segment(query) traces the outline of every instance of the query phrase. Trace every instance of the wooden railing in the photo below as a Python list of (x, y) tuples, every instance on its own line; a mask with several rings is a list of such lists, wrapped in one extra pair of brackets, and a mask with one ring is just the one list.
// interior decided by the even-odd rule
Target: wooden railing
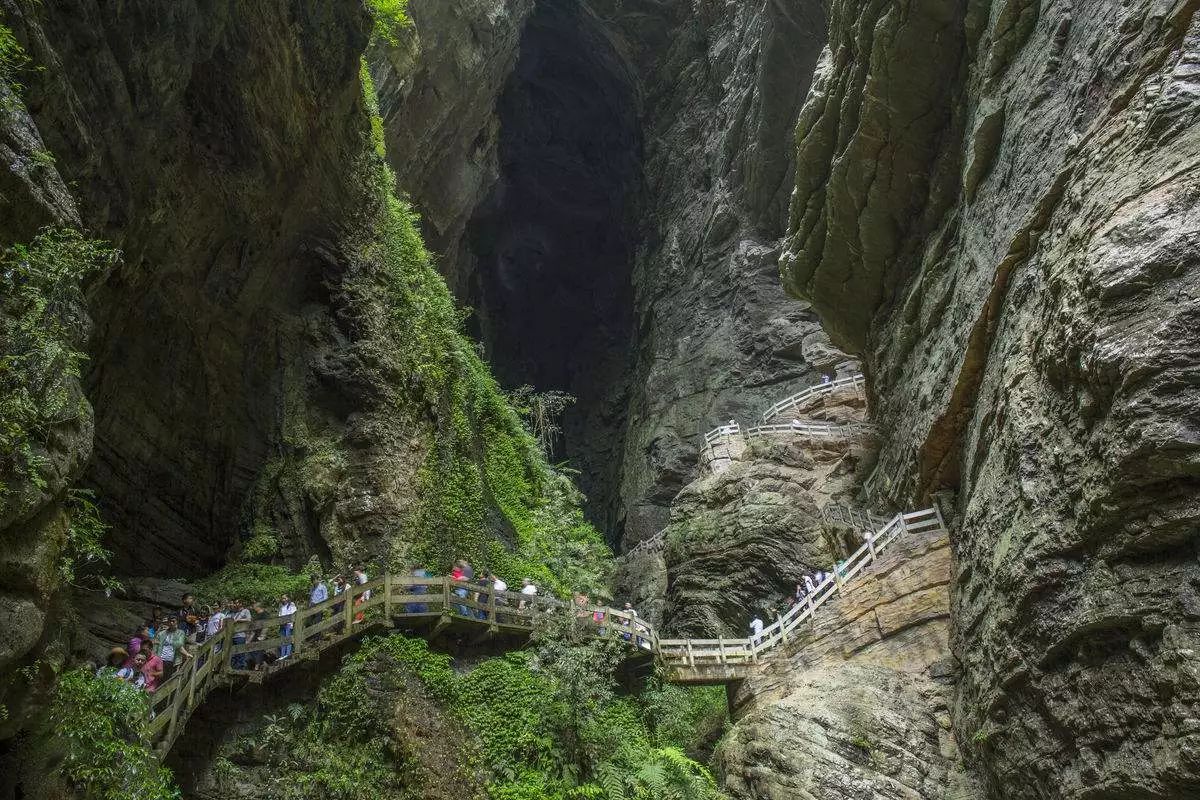
[[(541, 614), (571, 612), (594, 628), (594, 636), (626, 640), (631, 648), (650, 653), (657, 652), (658, 634), (649, 623), (628, 612), (601, 606), (579, 606), (546, 596), (494, 591), (488, 586), (443, 577), (425, 578), (390, 575), (349, 588), (317, 605), (300, 609), (292, 616), (227, 622), (221, 632), (197, 647), (191, 658), (150, 696), (152, 743), (161, 755), (169, 751), (192, 713), (213, 689), (239, 676), (257, 683), (300, 662), (310, 660), (350, 638), (379, 627), (406, 622), (431, 621), (435, 632), (457, 622), (464, 622), (497, 632), (528, 634), (533, 630), (535, 618)], [(291, 653), (266, 664), (261, 655), (282, 653), (288, 647)]]
[(749, 666), (758, 663), (762, 654), (785, 642), (794, 631), (877, 559), (879, 554), (906, 532), (938, 530), (946, 530), (940, 513), (935, 507), (921, 511), (896, 515), (880, 529), (866, 536), (863, 545), (848, 558), (835, 566), (830, 574), (815, 587), (813, 591), (787, 613), (762, 630), (762, 634), (742, 639), (659, 639), (658, 659), (667, 669), (668, 680), (684, 682), (725, 682), (744, 677)]
[(820, 438), (844, 438), (855, 435), (874, 432), (876, 428), (871, 423), (855, 422), (840, 423), (816, 421), (801, 421), (797, 422), (756, 426), (745, 430), (743, 435), (748, 439), (787, 436), (804, 436)]
[(851, 387), (862, 393), (865, 389), (866, 382), (864, 375), (858, 374), (809, 387), (773, 405), (761, 416), (764, 423), (769, 423), (775, 418), (788, 413), (814, 397), (830, 394), (836, 390), (846, 387)]
[[(661, 639), (654, 627), (634, 614), (603, 606), (582, 606), (545, 596), (493, 591), (489, 586), (442, 577), (387, 576), (348, 588), (341, 594), (285, 617), (229, 622), (219, 634), (200, 644), (190, 659), (151, 696), (151, 739), (161, 756), (170, 750), (192, 713), (213, 689), (240, 677), (257, 683), (298, 663), (310, 660), (350, 638), (377, 627), (425, 621), (431, 622), (430, 637), (456, 622), (486, 627), (489, 632), (529, 635), (539, 614), (572, 613), (592, 628), (592, 636), (623, 640), (634, 653), (653, 654), (673, 681), (683, 683), (717, 683), (740, 679), (770, 649), (787, 640), (790, 634), (873, 562), (879, 553), (906, 532), (945, 528), (936, 508), (896, 516), (868, 536), (860, 549), (835, 567), (807, 598), (756, 636), (744, 639)], [(282, 654), (288, 647), (292, 652), (269, 663), (260, 658), (265, 654)]]
[(752, 439), (770, 439), (784, 437), (802, 437), (836, 439), (874, 432), (877, 428), (869, 423), (857, 422), (837, 422), (813, 420), (796, 420), (780, 423), (773, 420), (797, 408), (810, 399), (827, 395), (846, 387), (851, 387), (861, 392), (865, 391), (865, 378), (859, 374), (807, 388), (772, 406), (763, 415), (763, 423), (744, 430), (735, 420), (704, 433), (703, 462), (714, 472), (720, 472), (742, 456), (746, 446)]

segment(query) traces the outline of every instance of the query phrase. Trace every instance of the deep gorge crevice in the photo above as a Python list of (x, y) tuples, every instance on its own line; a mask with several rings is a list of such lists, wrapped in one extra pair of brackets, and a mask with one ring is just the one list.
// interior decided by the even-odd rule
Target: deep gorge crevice
[(523, 33), (516, 66), (499, 100), (499, 180), (476, 209), (466, 231), (468, 267), (459, 271), (459, 298), (474, 309), (471, 331), (482, 340), (498, 380), (508, 389), (529, 385), (540, 391), (561, 390), (577, 399), (562, 415), (563, 434), (556, 457), (578, 470), (593, 521), (611, 533), (632, 359), (634, 214), (641, 183), (641, 146), (636, 91), (629, 70), (599, 24), (580, 4), (543, 4), (531, 16)]

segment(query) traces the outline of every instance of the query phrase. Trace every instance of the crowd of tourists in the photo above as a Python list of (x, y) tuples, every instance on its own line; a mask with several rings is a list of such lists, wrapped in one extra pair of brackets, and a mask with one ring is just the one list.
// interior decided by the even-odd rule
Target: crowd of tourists
[[(771, 607), (765, 608), (765, 615), (773, 621), (791, 615), (798, 606), (803, 606), (813, 601), (818, 591), (825, 582), (837, 574), (845, 574), (847, 562), (843, 560), (837, 562), (833, 567), (833, 571), (816, 570), (803, 574), (800, 581), (796, 583), (794, 593), (788, 596), (782, 609)], [(750, 623), (750, 638), (754, 641), (761, 639), (764, 627), (761, 613), (756, 613)]]
[[(229, 640), (234, 646), (266, 640), (275, 633), (284, 643), (259, 650), (244, 648), (230, 656), (231, 667), (238, 670), (262, 670), (295, 655), (294, 633), (298, 615), (303, 616), (305, 628), (327, 619), (336, 619), (346, 614), (345, 602), (336, 602), (308, 616), (288, 593), (279, 596), (277, 604), (247, 603), (237, 598), (199, 607), (192, 592), (183, 594), (178, 608), (167, 613), (156, 607), (143, 625), (133, 632), (125, 646), (113, 647), (97, 674), (110, 676), (152, 693), (195, 657), (207, 658), (200, 645), (215, 639), (214, 652), (221, 652), (228, 625), (237, 624)], [(447, 576), (458, 583), (451, 591), (458, 601), (452, 604), (451, 612), (469, 619), (503, 623), (536, 606), (539, 589), (531, 578), (524, 578), (519, 589), (511, 590), (505, 580), (489, 570), (478, 574), (465, 559), (457, 561)], [(328, 580), (317, 575), (311, 579), (306, 608), (312, 608), (349, 592), (356, 608), (371, 600), (371, 590), (353, 592), (351, 587), (368, 583), (369, 578), (363, 566), (357, 566), (348, 577), (341, 573)], [(620, 638), (650, 650), (649, 628), (638, 621), (638, 614), (628, 602), (612, 624), (620, 628)], [(607, 630), (605, 610), (592, 608), (587, 595), (578, 592), (571, 601), (577, 617), (589, 617), (600, 627), (601, 636)], [(430, 591), (429, 585), (410, 585), (404, 613), (417, 615), (429, 613), (430, 604), (417, 599)], [(344, 634), (347, 620), (340, 619), (313, 635), (299, 634), (307, 642)], [(415, 578), (431, 579), (437, 576), (430, 570), (418, 567), (410, 573)], [(364, 622), (364, 610), (351, 610), (351, 625)]]

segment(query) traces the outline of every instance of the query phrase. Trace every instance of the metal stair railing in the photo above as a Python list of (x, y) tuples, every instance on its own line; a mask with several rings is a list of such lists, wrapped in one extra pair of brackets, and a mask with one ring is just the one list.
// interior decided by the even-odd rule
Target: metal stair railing
[(837, 390), (848, 386), (865, 392), (865, 378), (861, 373), (829, 382), (815, 385), (807, 388), (771, 406), (762, 416), (763, 423), (767, 423), (774, 418), (784, 414), (799, 406), (806, 401), (815, 397), (829, 394)]

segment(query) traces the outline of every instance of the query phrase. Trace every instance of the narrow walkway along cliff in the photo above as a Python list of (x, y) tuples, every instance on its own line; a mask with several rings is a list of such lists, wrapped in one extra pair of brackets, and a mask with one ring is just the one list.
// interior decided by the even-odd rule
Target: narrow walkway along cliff
[(0, 800), (302, 800), (1189, 800), (1200, 795), (1200, 503), (1200, 213), (1200, 34), (1196, 0), (829, 0), (177, 0), (0, 0)]

